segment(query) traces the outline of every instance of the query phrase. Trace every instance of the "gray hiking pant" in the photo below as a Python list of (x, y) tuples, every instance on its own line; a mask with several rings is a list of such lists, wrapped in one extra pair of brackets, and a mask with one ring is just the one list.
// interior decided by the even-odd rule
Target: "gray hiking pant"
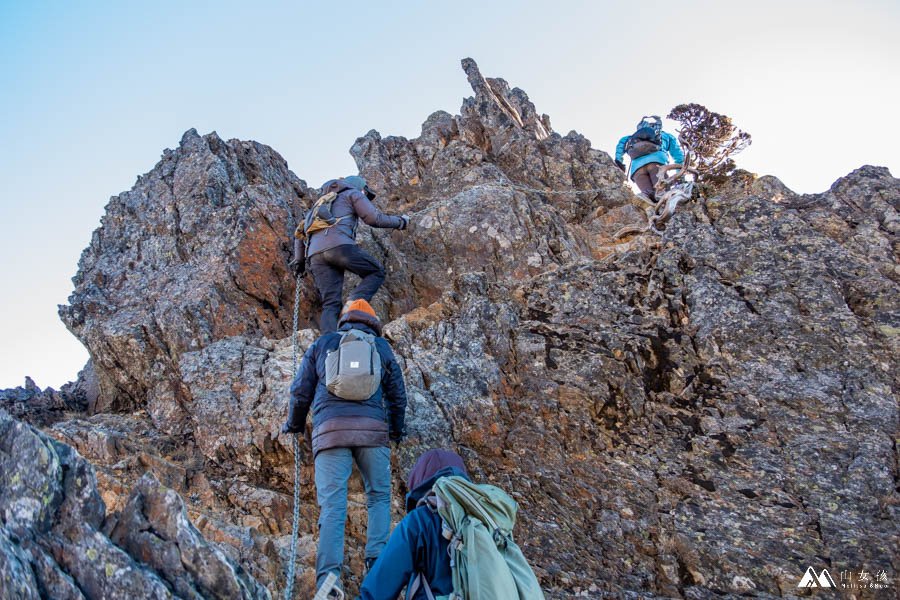
[(317, 588), (322, 585), (329, 572), (334, 572), (340, 579), (344, 557), (344, 538), (348, 501), (348, 485), (354, 461), (362, 475), (367, 505), (367, 540), (365, 550), (365, 558), (377, 558), (383, 549), (389, 537), (391, 525), (390, 511), (391, 505), (391, 470), (390, 447), (355, 447), (351, 448), (333, 448), (320, 451), (314, 459), (317, 500), (320, 508), (319, 527), (319, 539), (316, 563)]

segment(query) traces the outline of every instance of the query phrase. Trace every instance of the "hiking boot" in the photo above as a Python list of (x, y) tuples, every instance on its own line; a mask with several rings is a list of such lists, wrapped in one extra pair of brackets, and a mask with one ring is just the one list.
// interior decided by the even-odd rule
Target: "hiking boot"
[(338, 599), (343, 600), (344, 596), (342, 584), (335, 573), (329, 573), (323, 580), (319, 586), (315, 596), (313, 600), (327, 600)]
[(637, 194), (636, 193), (637, 198), (648, 205), (655, 206), (656, 202), (648, 195), (642, 192)]

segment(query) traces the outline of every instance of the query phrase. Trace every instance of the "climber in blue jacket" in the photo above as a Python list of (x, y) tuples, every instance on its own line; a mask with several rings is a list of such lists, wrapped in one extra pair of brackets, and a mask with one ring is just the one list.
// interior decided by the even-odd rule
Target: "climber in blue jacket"
[(622, 159), (627, 152), (631, 160), (628, 174), (631, 180), (635, 182), (642, 194), (651, 200), (656, 201), (654, 189), (658, 179), (660, 166), (670, 163), (669, 156), (676, 163), (681, 163), (684, 159), (684, 155), (676, 137), (662, 130), (662, 121), (660, 116), (644, 116), (633, 134), (623, 136), (618, 143), (616, 148), (615, 163), (622, 171), (626, 170)]
[(452, 574), (448, 552), (449, 542), (442, 534), (442, 518), (426, 504), (419, 505), (419, 501), (425, 497), (439, 478), (446, 476), (457, 476), (468, 477), (462, 458), (452, 451), (433, 449), (423, 454), (410, 471), (406, 501), (407, 516), (396, 526), (383, 550), (362, 583), (359, 600), (396, 600), (403, 589), (407, 588), (406, 600), (425, 600), (429, 597), (425, 588), (430, 590), (433, 597), (450, 595), (453, 591)]

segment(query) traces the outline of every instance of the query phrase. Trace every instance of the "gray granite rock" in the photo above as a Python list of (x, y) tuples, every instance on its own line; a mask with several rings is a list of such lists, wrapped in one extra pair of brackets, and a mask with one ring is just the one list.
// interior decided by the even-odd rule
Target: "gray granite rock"
[(138, 485), (124, 511), (109, 523), (92, 466), (71, 447), (56, 441), (0, 409), (0, 577), (2, 598), (109, 599), (199, 597), (234, 598), (270, 598), (268, 592), (204, 539), (188, 521), (180, 498), (148, 475)]

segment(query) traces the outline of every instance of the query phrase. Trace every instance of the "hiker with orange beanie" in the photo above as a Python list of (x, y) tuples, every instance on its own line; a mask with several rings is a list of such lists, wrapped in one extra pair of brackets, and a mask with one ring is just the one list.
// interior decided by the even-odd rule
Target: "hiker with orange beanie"
[(332, 571), (340, 578), (344, 556), (344, 532), (347, 515), (347, 489), (353, 463), (357, 465), (362, 476), (367, 499), (368, 519), (365, 555), (367, 567), (373, 564), (389, 538), (391, 495), (390, 441), (400, 442), (405, 434), (405, 413), (407, 400), (403, 376), (390, 345), (382, 336), (382, 325), (375, 312), (366, 300), (359, 299), (347, 303), (339, 319), (337, 332), (323, 334), (307, 350), (291, 387), (291, 400), (287, 419), (281, 433), (298, 433), (304, 431), (307, 414), (311, 411), (313, 424), (312, 441), (317, 499), (320, 508), (318, 549), (316, 564), (317, 588)]

